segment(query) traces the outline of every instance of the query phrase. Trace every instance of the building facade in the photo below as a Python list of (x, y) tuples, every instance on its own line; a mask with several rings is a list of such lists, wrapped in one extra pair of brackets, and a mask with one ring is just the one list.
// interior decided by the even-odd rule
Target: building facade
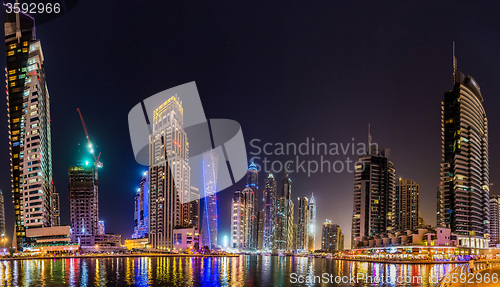
[(294, 206), (291, 195), (292, 189), (292, 182), (287, 172), (285, 176), (282, 181), (280, 196), (278, 197), (276, 206), (277, 218), (276, 230), (275, 249), (282, 251), (291, 251), (293, 243), (293, 228)]
[(322, 232), (322, 251), (332, 252), (339, 251), (343, 250), (344, 245), (343, 242), (343, 234), (341, 228), (337, 224), (333, 224), (328, 218), (323, 225)]
[(192, 196), (192, 191), (190, 183), (189, 146), (187, 135), (184, 129), (183, 120), (183, 110), (182, 103), (176, 96), (172, 96), (153, 111), (152, 132), (149, 138), (149, 194), (150, 199), (149, 238), (152, 249), (172, 250), (174, 246), (173, 229), (177, 228), (190, 227), (190, 200)]
[(8, 107), (9, 135), (10, 142), (12, 191), (15, 211), (15, 230), (13, 246), (20, 250), (27, 246), (26, 237), (26, 229), (33, 228), (50, 227), (59, 221), (53, 211), (53, 199), (52, 166), (50, 116), (50, 104), (44, 68), (44, 57), (40, 41), (36, 39), (34, 18), (22, 13), (4, 13), (4, 26), (6, 50), (6, 87)]
[(309, 217), (308, 224), (309, 225), (308, 230), (309, 234), (308, 243), (308, 250), (311, 252), (315, 251), (315, 236), (317, 228), (316, 225), (316, 205), (314, 196), (312, 193), (310, 201), (309, 202), (309, 209), (308, 213)]
[(490, 202), (489, 206), (490, 210), (490, 239), (489, 246), (491, 247), (495, 247), (500, 244), (500, 195), (490, 195)]
[(309, 234), (308, 230), (309, 224), (309, 201), (306, 197), (298, 198), (298, 214), (297, 218), (298, 222), (297, 223), (296, 246), (295, 250), (308, 250), (308, 246)]
[(5, 215), (4, 198), (3, 193), (1, 189), (0, 190), (0, 236), (3, 238), (5, 235)]
[(146, 171), (143, 175), (141, 181), (140, 186), (138, 190), (134, 199), (134, 232), (132, 236), (133, 239), (136, 239), (148, 237), (149, 211), (149, 187), (148, 172)]
[(274, 176), (271, 172), (265, 180), (265, 188), (263, 193), (264, 201), (263, 240), (263, 249), (268, 251), (273, 249), (274, 243), (276, 223), (276, 206), (277, 184)]
[(99, 233), (98, 190), (98, 180), (96, 167), (87, 163), (86, 164), (79, 162), (76, 166), (70, 167), (68, 172), (69, 178), (69, 190), (70, 212), (70, 221), (72, 241), (82, 246), (93, 246), (97, 243), (95, 238)]
[(204, 200), (202, 234), (202, 240), (203, 246), (207, 246), (211, 249), (214, 249), (218, 247), (218, 220), (217, 197), (217, 185), (218, 159), (213, 151), (203, 153), (203, 169), (204, 191)]
[(395, 215), (395, 230), (403, 231), (416, 229), (419, 225), (419, 184), (412, 180), (408, 179), (403, 179), (399, 178), (396, 182)]
[(246, 208), (245, 198), (244, 194), (240, 191), (236, 191), (233, 196), (232, 201), (232, 208), (231, 215), (232, 213), (231, 226), (231, 247), (235, 249), (245, 249), (245, 240), (246, 218), (245, 214)]
[(354, 173), (355, 182), (354, 185), (354, 200), (352, 226), (352, 242), (351, 246), (354, 248), (361, 242), (363, 238), (377, 235), (392, 231), (395, 226), (395, 170), (393, 164), (389, 159), (389, 150), (380, 149), (375, 145), (371, 145), (371, 138), (368, 145), (369, 149), (368, 154), (360, 157)]
[(456, 70), (456, 60), (454, 57), (454, 72), (452, 89), (444, 94), (444, 98), (441, 104), (441, 119), (442, 159), (440, 175), (441, 180), (438, 191), (438, 203), (437, 222), (439, 226), (448, 227), (458, 235), (480, 236), (485, 238), (489, 237), (489, 165), (488, 142), (488, 120), (482, 103), (483, 99), (479, 85), (471, 76), (467, 76)]

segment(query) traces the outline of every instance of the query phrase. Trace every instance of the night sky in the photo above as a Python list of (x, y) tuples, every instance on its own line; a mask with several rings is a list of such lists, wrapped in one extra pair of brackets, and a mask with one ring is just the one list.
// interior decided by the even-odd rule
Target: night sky
[[(99, 148), (104, 166), (99, 175), (100, 218), (106, 222), (106, 231), (120, 234), (129, 239), (133, 231), (133, 202), (144, 168), (135, 162), (129, 137), (127, 116), (130, 109), (142, 100), (160, 91), (191, 81), (196, 81), (207, 117), (232, 119), (240, 122), (246, 141), (257, 138), (265, 142), (301, 142), (312, 136), (317, 141), (344, 143), (366, 141), (368, 122), (372, 128), (373, 141), (389, 149), (399, 177), (410, 178), (420, 183), (420, 207), (428, 224), (436, 225), (436, 190), (439, 183), (440, 149), (440, 102), (452, 83), (452, 42), (455, 41), (459, 70), (474, 77), (481, 87), (489, 122), (490, 164), (490, 179), (494, 184), (500, 181), (498, 171), (500, 159), (499, 113), (494, 112), (500, 108), (500, 31), (499, 8), (469, 1), (401, 3), (391, 5), (387, 3), (328, 1), (236, 4), (229, 1), (214, 3), (204, 1), (176, 4), (171, 1), (99, 1), (100, 5), (81, 0), (70, 12), (37, 28), (37, 36), (42, 42), (51, 106), (54, 181), (61, 198), (61, 224), (69, 224), (68, 187), (67, 169), (78, 158), (78, 144), (86, 141), (76, 108), (81, 109), (89, 129)], [(345, 233), (346, 247), (350, 246), (350, 236), (353, 194), (353, 175), (346, 172), (340, 174), (326, 173), (312, 175), (291, 174), (293, 198), (314, 194), (317, 200), (318, 226), (327, 218), (339, 224)], [(6, 199), (7, 233), (12, 235), (14, 212), (11, 198), (7, 115), (5, 105), (0, 110), (0, 185)], [(230, 233), (230, 202), (233, 192), (244, 187), (242, 182), (219, 194), (219, 240)], [(1, 56), (0, 66), (5, 66), (5, 57)], [(316, 245), (319, 249), (320, 235), (318, 231)], [(261, 172), (261, 187), (266, 176)], [(499, 193), (494, 185), (491, 193)]]

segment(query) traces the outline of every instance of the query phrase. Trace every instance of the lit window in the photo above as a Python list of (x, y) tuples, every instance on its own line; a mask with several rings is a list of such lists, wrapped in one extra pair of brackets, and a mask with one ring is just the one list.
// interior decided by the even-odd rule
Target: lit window
[(11, 56), (15, 54), (15, 52), (13, 49), (11, 52), (10, 50), (7, 54), (7, 56)]

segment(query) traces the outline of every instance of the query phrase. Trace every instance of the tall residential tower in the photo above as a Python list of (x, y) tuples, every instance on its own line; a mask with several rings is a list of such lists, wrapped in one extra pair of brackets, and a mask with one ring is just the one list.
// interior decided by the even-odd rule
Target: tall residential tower
[(479, 85), (471, 76), (467, 76), (456, 69), (456, 58), (452, 57), (454, 61), (453, 85), (452, 89), (444, 94), (444, 98), (441, 104), (441, 123), (442, 157), (440, 176), (441, 180), (438, 192), (438, 205), (437, 222), (439, 226), (449, 227), (456, 235), (477, 236), (487, 239), (489, 235), (489, 167), (488, 144), (488, 120), (482, 103), (483, 99)]
[(22, 13), (4, 13), (4, 25), (6, 52), (6, 74), (9, 132), (11, 156), (11, 172), (13, 200), (15, 211), (15, 235), (16, 241), (12, 244), (21, 251), (26, 244), (26, 229), (52, 226), (59, 221), (54, 214), (53, 200), (52, 165), (49, 93), (45, 79), (44, 58), (40, 41), (36, 39), (34, 18)]

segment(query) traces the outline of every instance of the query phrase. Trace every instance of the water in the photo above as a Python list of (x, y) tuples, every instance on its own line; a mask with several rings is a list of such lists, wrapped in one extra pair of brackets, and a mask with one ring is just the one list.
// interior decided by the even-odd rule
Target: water
[[(262, 256), (241, 256), (239, 257), (211, 257), (207, 258), (185, 257), (153, 257), (54, 259), (0, 261), (0, 286), (382, 286), (374, 278), (389, 278), (389, 283), (383, 286), (437, 286), (434, 282), (429, 282), (429, 277), (440, 278), (455, 266), (451, 265), (433, 265), (387, 264), (343, 261), (321, 258)], [(335, 284), (321, 283), (316, 277), (316, 284), (297, 283), (300, 278), (313, 280), (314, 276), (328, 276), (333, 275), (333, 281), (342, 279), (347, 280), (351, 277), (372, 275), (372, 284), (361, 279), (359, 283)], [(413, 283), (396, 283), (398, 278), (402, 280), (413, 278)], [(420, 282), (415, 276), (423, 276)]]

